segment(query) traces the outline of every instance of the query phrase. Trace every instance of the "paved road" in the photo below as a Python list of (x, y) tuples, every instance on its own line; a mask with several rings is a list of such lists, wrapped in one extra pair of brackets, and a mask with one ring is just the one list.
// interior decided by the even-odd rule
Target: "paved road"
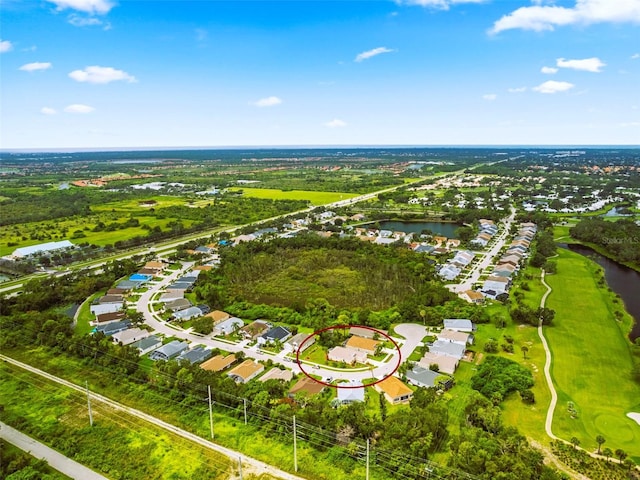
[(0, 421), (0, 437), (36, 458), (44, 460), (54, 469), (74, 479), (81, 480), (107, 480), (107, 478), (99, 474), (79, 463), (67, 457), (47, 446), (11, 427)]
[(483, 258), (475, 265), (469, 275), (461, 283), (447, 286), (454, 292), (463, 292), (472, 288), (473, 284), (477, 282), (485, 269), (493, 263), (494, 259), (505, 245), (506, 241), (509, 237), (511, 225), (515, 218), (516, 213), (516, 209), (512, 207), (511, 214), (504, 222), (502, 231), (489, 251), (485, 253)]
[[(119, 411), (127, 413), (186, 439), (227, 456), (233, 462), (241, 461), (245, 472), (249, 471), (255, 474), (266, 473), (278, 479), (287, 480), (302, 480), (302, 478), (284, 471), (234, 450), (216, 444), (201, 437), (139, 410), (124, 405), (105, 396), (91, 392), (92, 401), (101, 402)], [(0, 359), (74, 390), (85, 393), (85, 387), (79, 386), (73, 383), (1, 354)]]

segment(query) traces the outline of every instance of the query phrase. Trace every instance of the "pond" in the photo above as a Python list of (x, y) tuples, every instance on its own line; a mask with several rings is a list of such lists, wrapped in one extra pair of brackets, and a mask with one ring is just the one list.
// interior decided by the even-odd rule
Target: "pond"
[(628, 337), (633, 341), (640, 336), (640, 297), (637, 292), (640, 292), (640, 273), (630, 268), (620, 264), (598, 253), (592, 249), (586, 246), (578, 244), (558, 244), (562, 247), (590, 258), (603, 267), (607, 284), (611, 289), (620, 296), (624, 303), (626, 310), (635, 320), (634, 325)]
[(461, 225), (455, 223), (435, 222), (413, 222), (391, 221), (384, 221), (379, 222), (380, 228), (384, 230), (399, 231), (407, 233), (420, 233), (424, 230), (430, 230), (436, 235), (444, 236), (448, 238), (457, 238), (455, 232)]

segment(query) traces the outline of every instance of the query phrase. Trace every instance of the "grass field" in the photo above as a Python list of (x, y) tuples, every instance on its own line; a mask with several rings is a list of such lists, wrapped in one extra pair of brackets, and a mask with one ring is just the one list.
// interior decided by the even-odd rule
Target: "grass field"
[(231, 191), (237, 191), (242, 190), (245, 196), (258, 198), (279, 200), (283, 199), (288, 200), (308, 200), (314, 205), (321, 205), (335, 202), (358, 196), (359, 194), (342, 192), (332, 192), (310, 191), (298, 190), (284, 191), (276, 189), (250, 188), (239, 188), (235, 187), (228, 190)]
[[(621, 324), (615, 320), (614, 311), (622, 308), (620, 303), (614, 304), (614, 294), (597, 287), (597, 280), (601, 275), (599, 267), (590, 260), (566, 250), (558, 250), (558, 275), (548, 277), (547, 281), (553, 290), (547, 301), (547, 306), (557, 311), (553, 326), (545, 329), (553, 357), (552, 374), (559, 396), (554, 418), (553, 429), (555, 434), (566, 439), (576, 436), (581, 442), (581, 446), (589, 450), (597, 449), (595, 438), (599, 434), (606, 438), (606, 446), (614, 450), (620, 448), (626, 451), (637, 463), (640, 459), (640, 426), (625, 416), (629, 412), (640, 412), (640, 386), (631, 380), (632, 358), (626, 332), (631, 321), (627, 314)], [(573, 419), (567, 410), (567, 402), (574, 402), (578, 417)]]

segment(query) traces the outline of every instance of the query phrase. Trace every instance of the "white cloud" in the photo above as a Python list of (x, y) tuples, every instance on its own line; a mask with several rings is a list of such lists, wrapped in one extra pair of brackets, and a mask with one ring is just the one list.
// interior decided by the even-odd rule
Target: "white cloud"
[(137, 82), (136, 78), (121, 70), (118, 70), (111, 67), (90, 66), (82, 70), (76, 70), (69, 73), (69, 77), (79, 82), (86, 82), (96, 84), (106, 84), (115, 81), (126, 81), (130, 83)]
[(601, 72), (601, 68), (607, 65), (598, 58), (594, 57), (584, 59), (566, 60), (563, 58), (558, 58), (556, 62), (557, 66), (563, 68), (567, 68), (597, 73)]
[(334, 119), (330, 121), (325, 123), (324, 122), (324, 126), (331, 128), (337, 128), (346, 127), (347, 123), (340, 119)]
[(259, 107), (270, 107), (278, 105), (282, 103), (282, 99), (276, 96), (270, 96), (258, 100), (255, 102), (253, 102), (253, 105)]
[(68, 22), (72, 25), (78, 27), (90, 26), (103, 25), (104, 22), (98, 18), (91, 16), (82, 16), (74, 13), (68, 16)]
[(554, 81), (550, 80), (543, 83), (533, 88), (533, 90), (540, 93), (551, 94), (559, 92), (567, 91), (574, 87), (575, 85), (568, 82), (558, 81)]
[(541, 69), (541, 73), (546, 74), (554, 74), (558, 72), (558, 68), (552, 67), (543, 66)]
[(640, 59), (640, 53), (636, 53), (634, 54), (629, 58), (634, 59)]
[(624, 122), (619, 124), (620, 127), (640, 127), (640, 122)]
[(493, 101), (497, 99), (497, 94), (485, 94), (481, 97), (485, 100), (489, 101)]
[(96, 109), (92, 107), (87, 105), (81, 104), (73, 104), (66, 107), (65, 107), (64, 111), (68, 113), (86, 114), (92, 112)]
[(84, 12), (93, 15), (99, 14), (103, 15), (108, 13), (116, 4), (108, 0), (47, 0), (50, 2), (55, 4), (58, 10), (72, 9)]
[(43, 107), (40, 111), (42, 114), (47, 115), (54, 115), (58, 112), (54, 109), (49, 107)]
[(362, 61), (384, 53), (394, 52), (395, 50), (384, 47), (379, 47), (363, 52), (359, 53), (354, 60), (356, 62), (362, 62)]
[(509, 88), (508, 91), (510, 93), (521, 93), (526, 91), (528, 89), (525, 87), (519, 87), (515, 88)]
[(4, 53), (12, 50), (13, 49), (13, 45), (10, 41), (6, 40), (1, 40), (0, 43), (0, 53)]
[(449, 9), (450, 5), (454, 4), (467, 3), (481, 3), (486, 0), (396, 0), (398, 4), (413, 6), (418, 6), (434, 8), (445, 10)]
[(519, 8), (497, 20), (489, 32), (494, 34), (511, 29), (519, 29), (539, 31), (552, 30), (556, 27), (576, 24), (581, 25), (587, 25), (597, 23), (640, 23), (640, 0), (576, 0), (575, 5), (570, 8), (552, 5), (537, 5)]
[(30, 72), (41, 70), (46, 70), (50, 68), (52, 68), (52, 64), (49, 62), (32, 62), (34, 63), (29, 63), (21, 66), (18, 70)]

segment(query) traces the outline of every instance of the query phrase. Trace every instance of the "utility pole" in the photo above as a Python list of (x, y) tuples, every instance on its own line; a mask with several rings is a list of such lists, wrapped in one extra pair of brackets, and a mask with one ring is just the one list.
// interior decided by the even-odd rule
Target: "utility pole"
[(242, 480), (243, 480), (242, 463), (242, 458), (243, 457), (239, 456), (239, 479)]
[(244, 419), (244, 424), (247, 425), (247, 402), (246, 398), (243, 398)]
[(370, 442), (369, 438), (367, 438), (366, 449), (366, 480), (369, 480), (369, 468), (370, 450)]
[(210, 429), (210, 433), (212, 440), (214, 437), (213, 422), (212, 403), (211, 392), (211, 388), (209, 384), (208, 386), (208, 395), (209, 409)]
[(296, 418), (297, 417), (293, 416), (293, 435), (294, 455), (294, 471), (296, 472), (298, 471), (297, 458), (297, 445), (296, 424)]
[(88, 410), (90, 423), (91, 428), (93, 425), (93, 418), (92, 413), (91, 404), (88, 386), (88, 381), (85, 381), (86, 390), (88, 406)]

